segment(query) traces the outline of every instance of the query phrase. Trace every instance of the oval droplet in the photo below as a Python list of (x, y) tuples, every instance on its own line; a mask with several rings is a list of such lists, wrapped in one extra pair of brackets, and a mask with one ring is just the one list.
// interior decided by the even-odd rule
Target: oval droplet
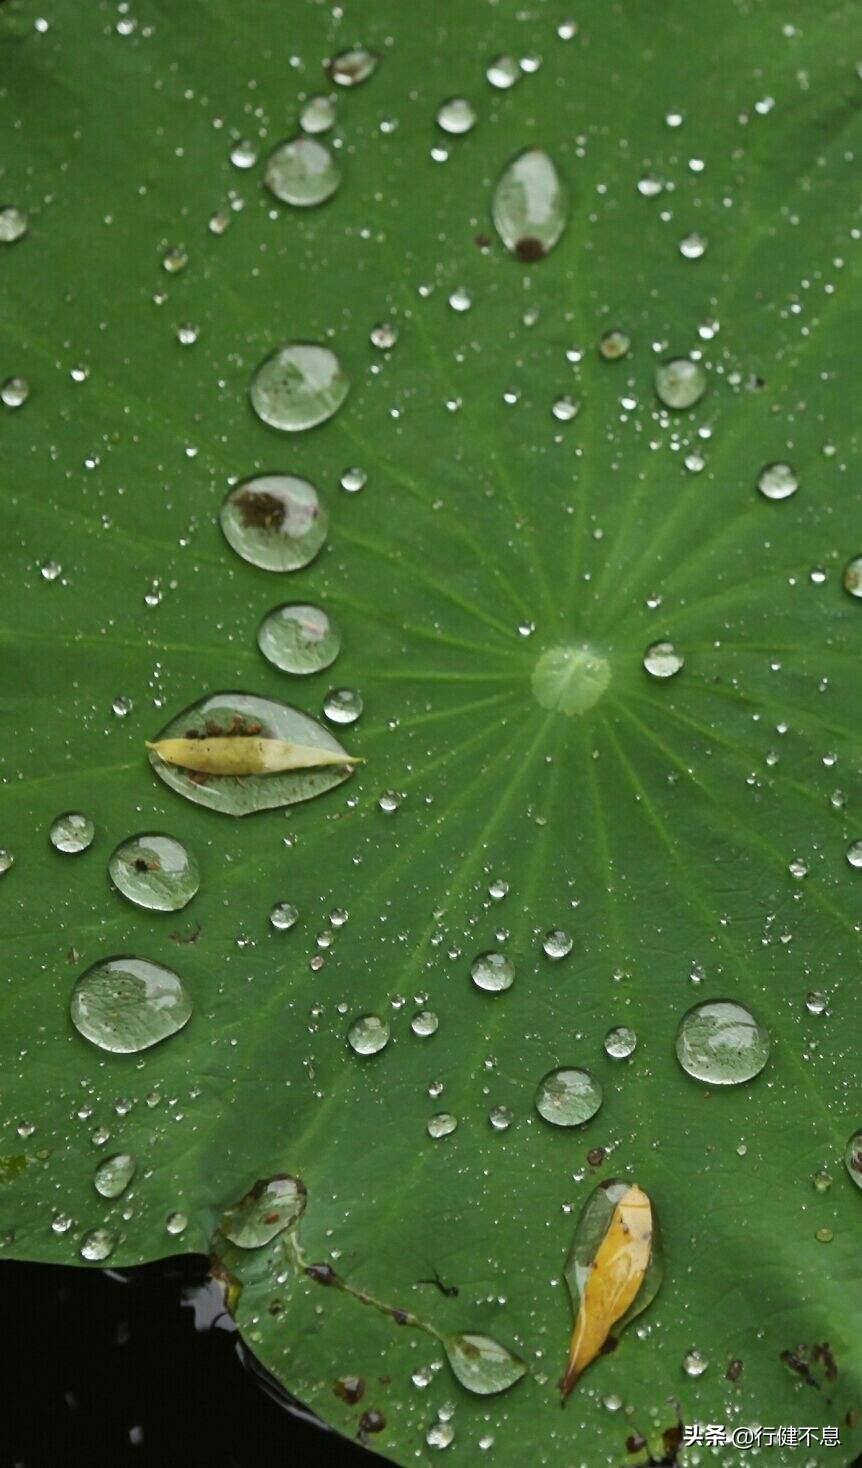
[(845, 1164), (850, 1177), (858, 1187), (862, 1188), (862, 1130), (858, 1130), (849, 1138), (845, 1151)]
[(118, 891), (136, 906), (157, 911), (177, 911), (185, 907), (198, 891), (200, 878), (197, 860), (180, 842), (167, 835), (147, 833), (130, 838), (118, 845), (110, 859), (108, 869), (111, 880)]
[(666, 680), (676, 675), (684, 666), (684, 658), (669, 641), (660, 641), (650, 645), (645, 652), (643, 659), (643, 665), (646, 671), (654, 678), (661, 680)]
[(78, 854), (87, 850), (92, 843), (95, 833), (95, 826), (90, 816), (77, 812), (68, 812), (56, 818), (52, 824), (49, 833), (50, 844), (59, 852), (66, 854)]
[(301, 136), (278, 145), (268, 157), (264, 175), (264, 182), (272, 194), (280, 201), (295, 207), (313, 207), (323, 203), (334, 195), (341, 181), (341, 172), (329, 148), (315, 138)]
[(526, 1371), (526, 1365), (506, 1348), (487, 1336), (475, 1332), (443, 1336), (442, 1343), (450, 1366), (458, 1381), (469, 1391), (479, 1395), (490, 1395), (505, 1391), (523, 1377)]
[(676, 358), (660, 364), (655, 368), (654, 381), (656, 394), (664, 405), (675, 410), (684, 410), (692, 407), (703, 397), (707, 386), (707, 375), (702, 365), (687, 358)]
[(431, 1010), (421, 1010), (412, 1017), (411, 1028), (414, 1034), (422, 1038), (429, 1037), (437, 1032), (439, 1021), (437, 1015)]
[(516, 59), (508, 55), (501, 55), (490, 62), (486, 70), (486, 77), (489, 83), (498, 90), (508, 90), (520, 79), (521, 71)]
[(269, 1243), (280, 1233), (294, 1225), (304, 1212), (307, 1198), (306, 1189), (301, 1179), (279, 1174), (268, 1179), (261, 1179), (236, 1203), (227, 1208), (222, 1215), (219, 1226), (221, 1233), (231, 1242), (241, 1249), (257, 1249)]
[(339, 630), (324, 610), (311, 604), (289, 603), (274, 609), (264, 618), (258, 631), (258, 646), (268, 661), (281, 670), (294, 674), (307, 675), (315, 673), (332, 665), (340, 650), (341, 638)]
[(612, 361), (620, 360), (628, 354), (631, 346), (631, 339), (628, 334), (618, 329), (614, 329), (604, 334), (601, 339), (599, 345), (600, 354), (605, 360)]
[(80, 1257), (89, 1262), (101, 1262), (109, 1258), (115, 1249), (117, 1241), (116, 1233), (104, 1228), (97, 1228), (85, 1234), (80, 1245)]
[(792, 466), (783, 462), (775, 462), (762, 467), (757, 480), (757, 487), (762, 496), (772, 501), (781, 501), (792, 496), (798, 490), (798, 478)]
[(348, 726), (357, 722), (363, 712), (364, 702), (361, 694), (358, 690), (346, 688), (332, 689), (326, 696), (323, 706), (324, 715), (330, 723), (339, 726)]
[(573, 940), (570, 934), (564, 930), (554, 929), (547, 932), (544, 936), (542, 943), (543, 951), (548, 958), (558, 961), (566, 957), (571, 953), (573, 946)]
[(571, 1127), (583, 1125), (597, 1113), (602, 1104), (603, 1096), (601, 1085), (588, 1071), (576, 1068), (561, 1068), (550, 1072), (540, 1081), (535, 1098), (536, 1111), (547, 1121), (559, 1127)]
[(374, 1014), (366, 1014), (355, 1019), (349, 1027), (347, 1036), (349, 1044), (356, 1054), (370, 1056), (378, 1053), (387, 1045), (390, 1035), (389, 1026), (386, 1020)]
[(294, 926), (298, 918), (298, 910), (295, 905), (288, 902), (282, 902), (274, 905), (270, 912), (269, 918), (271, 926), (277, 931), (287, 931)]
[(471, 978), (476, 987), (487, 993), (499, 993), (508, 990), (514, 982), (514, 966), (507, 956), (498, 952), (487, 952), (476, 957), (471, 966)]
[(14, 376), (5, 380), (0, 388), (0, 398), (5, 406), (11, 409), (15, 409), (23, 405), (27, 400), (30, 394), (30, 385), (24, 377)]
[(604, 1041), (604, 1049), (609, 1058), (620, 1060), (629, 1058), (634, 1052), (637, 1044), (637, 1034), (630, 1026), (621, 1025), (613, 1028), (607, 1032)]
[(317, 489), (306, 480), (282, 474), (271, 474), (250, 479), (233, 488), (223, 502), (220, 514), (220, 524), (226, 539), (236, 553), (251, 564), (268, 571), (287, 572), (299, 569), (310, 563), (325, 543), (329, 519), (328, 511)]
[(251, 403), (259, 418), (271, 427), (287, 432), (305, 431), (329, 419), (343, 403), (349, 391), (349, 380), (337, 356), (330, 348), (310, 343), (294, 343), (278, 349), (268, 356), (257, 369), (250, 387)]
[(444, 102), (438, 110), (436, 119), (439, 127), (444, 131), (453, 135), (462, 135), (472, 130), (476, 122), (476, 113), (471, 103), (464, 97), (453, 97)]
[(93, 1179), (94, 1188), (103, 1198), (115, 1199), (125, 1192), (136, 1172), (137, 1162), (135, 1157), (128, 1153), (120, 1153), (104, 1160), (96, 1168)]
[(331, 80), (339, 86), (347, 88), (358, 85), (369, 79), (376, 69), (379, 60), (375, 54), (363, 47), (356, 47), (340, 54), (326, 63), (326, 70)]
[(179, 976), (171, 970), (150, 961), (131, 957), (120, 957), (96, 962), (77, 980), (71, 997), (70, 1012), (73, 1025), (83, 1037), (102, 1050), (117, 1054), (132, 1054), (147, 1049), (179, 1031), (188, 1021), (192, 1012), (191, 1000)]
[(26, 215), (20, 210), (14, 206), (2, 206), (0, 210), (0, 244), (10, 244), (16, 242), (26, 234), (28, 227), (28, 220)]
[(434, 1140), (441, 1139), (452, 1134), (457, 1129), (458, 1123), (457, 1118), (451, 1114), (443, 1112), (433, 1115), (428, 1121), (426, 1127), (429, 1136)]
[(336, 106), (334, 100), (324, 95), (319, 95), (309, 98), (304, 104), (300, 114), (300, 125), (305, 132), (314, 135), (329, 131), (334, 125), (336, 118)]
[(768, 1060), (771, 1044), (768, 1032), (749, 1010), (736, 1002), (720, 1000), (698, 1004), (688, 1011), (681, 1021), (676, 1039), (676, 1054), (682, 1068), (695, 1079), (711, 1085), (733, 1085), (751, 1080), (762, 1071)]
[(562, 235), (566, 222), (566, 199), (564, 189), (554, 164), (548, 155), (539, 149), (527, 149), (508, 164), (497, 183), (492, 202), (492, 217), (497, 232), (507, 249), (525, 262), (536, 261), (549, 253)]

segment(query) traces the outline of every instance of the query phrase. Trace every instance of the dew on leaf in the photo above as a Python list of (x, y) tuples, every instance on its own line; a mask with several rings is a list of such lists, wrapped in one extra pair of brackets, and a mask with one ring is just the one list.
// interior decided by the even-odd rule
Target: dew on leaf
[(427, 1445), (438, 1450), (445, 1450), (452, 1444), (455, 1438), (454, 1428), (450, 1422), (438, 1421), (430, 1426), (426, 1433), (425, 1440)]
[(108, 867), (110, 877), (117, 890), (136, 906), (157, 911), (177, 911), (185, 907), (197, 892), (200, 880), (198, 864), (194, 856), (175, 838), (162, 834), (147, 833), (130, 838), (119, 844), (111, 856)]
[(0, 210), (0, 244), (10, 244), (16, 242), (26, 234), (28, 227), (28, 220), (26, 215), (15, 206), (2, 206)]
[(774, 462), (763, 467), (758, 475), (757, 487), (762, 496), (772, 501), (782, 501), (792, 496), (798, 490), (798, 478), (792, 466), (783, 462)]
[(610, 1058), (618, 1060), (627, 1059), (633, 1054), (637, 1044), (637, 1035), (633, 1029), (625, 1025), (621, 1025), (608, 1030), (604, 1040), (604, 1048), (606, 1053)]
[(461, 97), (454, 97), (449, 99), (439, 107), (436, 118), (438, 126), (446, 133), (454, 135), (462, 135), (471, 131), (476, 122), (476, 112), (468, 99)]
[(363, 468), (353, 467), (344, 471), (340, 479), (341, 488), (349, 493), (356, 493), (362, 490), (367, 482), (367, 473)]
[(85, 1234), (80, 1245), (80, 1257), (89, 1262), (102, 1262), (109, 1258), (115, 1249), (117, 1241), (116, 1233), (104, 1228), (96, 1228)]
[(588, 1071), (577, 1068), (559, 1068), (548, 1073), (540, 1082), (535, 1097), (536, 1110), (543, 1119), (557, 1126), (570, 1127), (583, 1125), (597, 1113), (602, 1103), (603, 1095), (601, 1085)]
[(845, 1165), (849, 1175), (856, 1185), (862, 1189), (862, 1130), (858, 1130), (849, 1138), (845, 1151)]
[(30, 394), (30, 384), (24, 377), (14, 376), (5, 380), (0, 388), (0, 398), (5, 406), (11, 409), (19, 408), (26, 402)]
[(428, 1119), (427, 1128), (428, 1135), (435, 1140), (441, 1139), (450, 1135), (455, 1131), (458, 1125), (457, 1118), (450, 1113), (440, 1112)]
[(269, 190), (279, 201), (295, 207), (312, 207), (322, 204), (334, 195), (341, 181), (341, 171), (330, 150), (325, 144), (312, 137), (301, 136), (278, 145), (268, 157), (264, 173), (264, 181)]
[(606, 690), (611, 680), (611, 669), (608, 659), (589, 646), (585, 644), (580, 646), (561, 646), (551, 647), (541, 654), (533, 670), (531, 683), (534, 696), (541, 707), (571, 716), (581, 715), (594, 706)]
[(52, 559), (43, 563), (40, 567), (40, 573), (43, 580), (50, 583), (55, 581), (62, 575), (62, 565), (57, 561)]
[(552, 405), (552, 416), (560, 422), (568, 422), (573, 420), (578, 414), (580, 410), (580, 404), (579, 400), (567, 394), (556, 399)]
[(680, 253), (685, 259), (694, 260), (702, 258), (707, 248), (707, 242), (704, 236), (696, 232), (692, 232), (684, 237), (680, 242), (679, 249)]
[(285, 672), (304, 675), (315, 673), (331, 665), (340, 651), (341, 639), (339, 630), (326, 612), (321, 608), (310, 604), (290, 603), (274, 609), (266, 615), (259, 628), (257, 639), (260, 650), (271, 664)]
[(340, 54), (326, 63), (326, 71), (332, 81), (339, 86), (346, 88), (358, 85), (369, 79), (376, 69), (379, 57), (364, 47), (356, 47)]
[(95, 833), (95, 826), (90, 816), (77, 812), (69, 812), (57, 817), (50, 827), (49, 838), (52, 846), (59, 852), (66, 854), (78, 854), (87, 850), (92, 843)]
[(429, 1037), (436, 1033), (439, 1023), (437, 1015), (432, 1011), (426, 1009), (418, 1011), (411, 1020), (411, 1028), (414, 1034), (422, 1038)]
[(692, 1378), (700, 1377), (707, 1370), (708, 1362), (701, 1352), (694, 1348), (686, 1353), (682, 1362), (683, 1370), (686, 1375)]
[(819, 991), (812, 990), (807, 993), (805, 1001), (805, 1006), (808, 1012), (813, 1015), (820, 1015), (826, 1012), (828, 1005), (828, 1001), (826, 995)]
[(347, 1032), (348, 1043), (355, 1053), (362, 1056), (372, 1056), (384, 1049), (390, 1038), (389, 1026), (386, 1020), (374, 1014), (367, 1014), (354, 1019)]
[(572, 936), (566, 931), (561, 929), (552, 929), (545, 933), (542, 942), (543, 953), (549, 958), (558, 961), (566, 957), (571, 953), (573, 946)]
[(638, 180), (637, 187), (639, 193), (646, 198), (652, 198), (656, 197), (663, 192), (665, 185), (662, 180), (652, 175), (646, 175)]
[(357, 722), (363, 711), (364, 704), (362, 696), (358, 690), (347, 688), (332, 689), (327, 695), (323, 704), (323, 714), (331, 724), (338, 726), (348, 726)]
[(269, 426), (285, 432), (297, 432), (307, 430), (329, 419), (343, 403), (349, 391), (349, 380), (336, 354), (329, 348), (317, 344), (299, 342), (281, 347), (265, 358), (255, 373), (249, 390), (251, 403), (259, 418)]
[(102, 1050), (117, 1054), (138, 1053), (176, 1033), (188, 1022), (192, 1011), (191, 1000), (179, 975), (159, 964), (131, 956), (98, 961), (79, 977), (72, 992), (70, 1007), (72, 1023), (83, 1037)]
[(514, 982), (514, 966), (507, 956), (498, 952), (486, 952), (476, 957), (471, 966), (471, 978), (476, 988), (489, 993), (498, 993), (508, 990)]
[(304, 104), (300, 113), (299, 121), (302, 129), (307, 133), (314, 135), (329, 131), (334, 125), (336, 118), (336, 106), (334, 100), (324, 95), (316, 95), (308, 99)]
[(512, 1110), (507, 1106), (502, 1104), (493, 1108), (489, 1114), (489, 1123), (493, 1130), (498, 1131), (505, 1131), (510, 1127), (514, 1118)]
[(137, 1159), (130, 1153), (119, 1153), (100, 1162), (94, 1172), (93, 1183), (95, 1190), (104, 1198), (115, 1199), (125, 1192), (135, 1174), (137, 1167)]
[(382, 793), (379, 797), (377, 803), (379, 809), (385, 814), (390, 815), (394, 814), (399, 810), (401, 803), (401, 799), (397, 793), (390, 790)]
[(862, 840), (854, 840), (848, 847), (845, 854), (848, 864), (853, 868), (858, 869), (862, 868)]
[(186, 251), (181, 247), (172, 247), (165, 254), (162, 259), (162, 266), (165, 271), (170, 274), (176, 274), (185, 269), (188, 263), (188, 256)]
[(307, 1198), (305, 1186), (300, 1179), (286, 1175), (279, 1175), (266, 1179), (261, 1179), (236, 1203), (228, 1207), (221, 1216), (219, 1226), (221, 1233), (231, 1242), (241, 1249), (256, 1249), (267, 1245), (280, 1233), (294, 1225), (304, 1212)]
[(707, 386), (707, 375), (702, 365), (687, 358), (675, 358), (659, 364), (655, 369), (654, 382), (657, 395), (664, 405), (675, 410), (684, 410), (692, 407), (703, 397)]
[(0, 848), (0, 876), (5, 875), (11, 868), (14, 863), (14, 854), (6, 848)]
[(398, 342), (398, 329), (390, 322), (380, 322), (371, 331), (369, 339), (371, 343), (377, 350), (384, 351), (391, 350)]
[(450, 1366), (457, 1379), (467, 1390), (479, 1395), (492, 1395), (506, 1390), (522, 1378), (526, 1370), (525, 1364), (505, 1347), (485, 1335), (473, 1333), (461, 1333), (443, 1336), (442, 1343)]
[(628, 334), (618, 329), (613, 329), (603, 335), (599, 344), (600, 355), (607, 361), (618, 361), (627, 355), (631, 347), (631, 339)]
[(508, 895), (509, 885), (505, 880), (500, 879), (496, 879), (489, 884), (488, 893), (492, 900), (496, 902), (502, 901)]
[(258, 149), (253, 142), (247, 139), (243, 139), (236, 142), (232, 147), (230, 153), (230, 161), (234, 167), (244, 171), (254, 167), (258, 158)]
[(845, 590), (855, 598), (862, 598), (862, 556), (857, 556), (850, 560), (845, 567), (842, 576), (842, 583)]
[(181, 1211), (173, 1211), (167, 1217), (165, 1221), (165, 1231), (172, 1236), (178, 1236), (182, 1234), (188, 1226), (188, 1218), (186, 1214)]
[(317, 489), (306, 480), (283, 474), (271, 474), (250, 479), (233, 488), (223, 502), (220, 513), (221, 528), (230, 546), (241, 558), (262, 569), (277, 572), (295, 571), (310, 563), (319, 552), (326, 539), (329, 518), (328, 511)]
[(736, 1002), (717, 999), (696, 1005), (685, 1014), (678, 1029), (675, 1048), (680, 1065), (693, 1078), (709, 1085), (734, 1085), (751, 1080), (762, 1071), (768, 1060), (771, 1044), (768, 1032), (749, 1010)]
[(562, 235), (566, 222), (566, 201), (565, 192), (555, 166), (549, 156), (540, 149), (532, 148), (524, 151), (507, 165), (497, 183), (492, 200), (492, 217), (497, 232), (507, 249), (525, 262), (536, 261), (548, 254)]
[(112, 700), (112, 711), (117, 718), (124, 718), (132, 711), (133, 705), (132, 700), (128, 697), (124, 695), (119, 695)]
[(666, 641), (660, 641), (650, 645), (645, 652), (643, 659), (643, 665), (648, 674), (656, 679), (666, 680), (678, 674), (684, 665), (684, 656), (678, 652), (673, 643)]
[(465, 287), (459, 287), (452, 291), (448, 298), (448, 302), (451, 308), (458, 313), (463, 313), (469, 310), (472, 305), (472, 297)]

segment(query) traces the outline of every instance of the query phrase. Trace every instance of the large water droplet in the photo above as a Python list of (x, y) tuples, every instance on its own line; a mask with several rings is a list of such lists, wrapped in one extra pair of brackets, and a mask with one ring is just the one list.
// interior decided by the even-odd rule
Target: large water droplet
[(306, 1188), (300, 1179), (280, 1174), (271, 1178), (258, 1180), (246, 1195), (222, 1214), (219, 1227), (222, 1233), (230, 1242), (243, 1249), (256, 1249), (264, 1246), (286, 1229), (293, 1226), (302, 1215), (306, 1204)]
[(543, 936), (542, 947), (544, 953), (548, 958), (558, 961), (566, 957), (571, 953), (573, 946), (573, 940), (570, 934), (564, 930), (554, 929), (549, 931)]
[(848, 864), (857, 869), (862, 868), (862, 840), (854, 840), (848, 847), (845, 854)]
[(14, 206), (0, 207), (0, 243), (5, 244), (14, 243), (26, 234), (28, 227), (27, 215)]
[(458, 1123), (457, 1118), (450, 1113), (440, 1112), (429, 1118), (426, 1128), (429, 1136), (433, 1139), (441, 1139), (452, 1134), (457, 1129)]
[(49, 833), (50, 842), (57, 851), (66, 854), (77, 854), (87, 850), (92, 843), (95, 833), (95, 825), (91, 818), (84, 814), (76, 812), (69, 812), (57, 817), (52, 824)]
[(192, 1011), (191, 999), (177, 973), (151, 961), (129, 957), (119, 957), (98, 962), (77, 979), (71, 998), (70, 1011), (72, 1022), (81, 1035), (102, 1050), (120, 1054), (137, 1053), (173, 1035), (187, 1023)]
[(271, 192), (280, 201), (296, 207), (313, 207), (326, 201), (335, 193), (341, 181), (341, 172), (329, 148), (315, 138), (300, 136), (277, 146), (268, 157), (263, 180)]
[(133, 904), (150, 910), (177, 911), (186, 906), (197, 892), (199, 885), (199, 869), (196, 859), (180, 842), (167, 835), (147, 833), (130, 838), (118, 845), (110, 858), (108, 870), (115, 887)]
[(93, 1179), (94, 1189), (103, 1197), (110, 1199), (118, 1198), (127, 1188), (135, 1174), (137, 1167), (137, 1160), (132, 1154), (120, 1153), (104, 1160), (96, 1168)]
[(323, 133), (330, 130), (334, 125), (336, 118), (336, 108), (334, 100), (324, 95), (317, 95), (308, 99), (303, 106), (299, 117), (300, 125), (305, 132), (313, 135)]
[(849, 1138), (845, 1151), (845, 1164), (850, 1177), (862, 1189), (862, 1129)]
[(862, 556), (857, 556), (850, 560), (845, 567), (842, 576), (842, 583), (845, 590), (855, 598), (862, 598)]
[(775, 462), (767, 465), (761, 470), (757, 480), (757, 488), (764, 497), (773, 501), (780, 501), (791, 497), (798, 489), (798, 478), (792, 466), (783, 462)]
[(287, 931), (294, 926), (298, 918), (298, 910), (295, 905), (288, 902), (280, 902), (273, 906), (270, 912), (269, 918), (271, 926), (277, 931)]
[(609, 1058), (620, 1060), (629, 1058), (634, 1052), (637, 1044), (637, 1036), (635, 1031), (628, 1026), (622, 1025), (613, 1028), (607, 1032), (604, 1041), (604, 1049)]
[(250, 479), (232, 489), (223, 502), (220, 513), (220, 523), (227, 542), (245, 560), (262, 569), (279, 572), (293, 571), (304, 567), (318, 554), (326, 539), (329, 517), (327, 508), (316, 488), (305, 480), (282, 474), (273, 474)]
[(12, 852), (5, 848), (0, 848), (0, 876), (5, 875), (11, 868), (14, 863), (14, 856)]
[(347, 1037), (351, 1047), (358, 1055), (367, 1056), (376, 1054), (388, 1044), (390, 1034), (389, 1026), (386, 1020), (374, 1014), (366, 1014), (355, 1019), (349, 1027)]
[(28, 382), (24, 377), (14, 376), (5, 380), (0, 388), (0, 399), (6, 407), (13, 409), (20, 407), (27, 401), (30, 393), (30, 387)]
[(609, 661), (587, 645), (552, 647), (542, 654), (534, 668), (531, 681), (534, 695), (541, 707), (572, 716), (583, 714), (596, 704), (610, 683), (611, 671)]
[(484, 1335), (473, 1333), (445, 1335), (442, 1342), (450, 1366), (457, 1379), (467, 1390), (480, 1395), (490, 1395), (506, 1390), (523, 1377), (526, 1370), (524, 1363), (496, 1341)]
[(653, 678), (665, 680), (674, 676), (684, 667), (684, 658), (669, 641), (660, 641), (650, 645), (643, 656), (643, 665), (645, 669)]
[(341, 633), (324, 610), (311, 604), (291, 603), (274, 609), (264, 618), (258, 631), (258, 647), (271, 664), (286, 672), (305, 675), (315, 673), (331, 665), (337, 656), (341, 645)]
[(535, 1099), (536, 1110), (546, 1121), (561, 1127), (579, 1126), (591, 1119), (598, 1111), (602, 1103), (603, 1095), (599, 1082), (586, 1070), (574, 1068), (560, 1068), (547, 1074), (539, 1084)]
[(711, 1085), (731, 1085), (749, 1081), (761, 1072), (768, 1060), (771, 1044), (768, 1032), (749, 1010), (732, 1001), (717, 1000), (698, 1004), (688, 1011), (681, 1021), (676, 1039), (676, 1055), (683, 1069), (695, 1079)]
[(414, 1034), (422, 1038), (426, 1038), (436, 1033), (439, 1025), (438, 1016), (431, 1010), (420, 1010), (413, 1017), (411, 1021), (411, 1028)]
[(521, 260), (532, 261), (540, 259), (552, 249), (562, 235), (566, 221), (566, 203), (565, 192), (554, 164), (548, 155), (539, 149), (528, 149), (515, 158), (505, 169), (498, 182), (493, 196), (492, 215), (496, 229), (505, 246)]
[(375, 54), (363, 47), (357, 47), (341, 53), (326, 64), (327, 73), (333, 82), (344, 88), (358, 85), (370, 78), (376, 69), (379, 60)]
[(676, 358), (660, 364), (655, 369), (654, 382), (657, 395), (663, 404), (671, 409), (682, 410), (692, 407), (703, 397), (707, 386), (707, 375), (702, 365), (687, 358)]
[(101, 1262), (109, 1258), (113, 1252), (117, 1242), (117, 1235), (106, 1228), (97, 1228), (85, 1234), (80, 1245), (80, 1257), (89, 1262)]
[(476, 113), (471, 103), (467, 99), (460, 97), (455, 97), (448, 100), (441, 105), (437, 113), (437, 122), (441, 129), (449, 134), (460, 135), (469, 132), (476, 123)]
[(476, 957), (471, 966), (471, 977), (476, 987), (485, 992), (496, 993), (508, 990), (514, 982), (514, 966), (507, 956), (498, 952), (487, 952)]
[(323, 706), (324, 715), (330, 723), (339, 726), (348, 726), (354, 724), (361, 716), (364, 706), (362, 695), (358, 690), (347, 688), (332, 689), (326, 696)]
[(330, 348), (310, 343), (293, 343), (277, 350), (265, 359), (256, 371), (250, 387), (250, 397), (253, 408), (263, 422), (281, 431), (294, 432), (307, 430), (329, 419), (343, 403), (349, 391), (349, 380), (337, 356)]

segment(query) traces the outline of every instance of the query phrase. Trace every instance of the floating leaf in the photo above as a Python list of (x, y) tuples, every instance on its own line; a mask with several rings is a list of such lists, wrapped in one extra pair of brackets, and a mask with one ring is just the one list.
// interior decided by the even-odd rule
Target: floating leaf
[(210, 738), (178, 738), (146, 743), (146, 747), (166, 763), (200, 773), (239, 777), (334, 766), (354, 765), (359, 762), (356, 758), (330, 750), (279, 739), (253, 736), (229, 736)]
[(562, 235), (566, 221), (566, 195), (554, 163), (544, 151), (533, 148), (523, 152), (506, 167), (497, 184), (493, 199), (492, 213), (494, 224), (501, 239), (508, 249), (524, 262), (535, 261), (548, 254)]
[(488, 1336), (475, 1333), (460, 1333), (444, 1336), (443, 1344), (451, 1369), (459, 1381), (467, 1390), (479, 1395), (492, 1395), (506, 1390), (522, 1378), (527, 1369), (525, 1363), (506, 1348)]
[(661, 1279), (655, 1246), (655, 1222), (650, 1198), (639, 1186), (609, 1179), (595, 1189), (584, 1206), (564, 1272), (576, 1314), (568, 1364), (561, 1388), (564, 1398), (568, 1396), (583, 1370), (602, 1351), (614, 1328), (616, 1335), (653, 1300)]
[[(328, 731), (294, 707), (243, 693), (214, 694), (189, 708), (166, 726), (149, 749), (150, 762), (161, 780), (191, 801), (235, 816), (291, 804), (312, 798), (344, 781), (355, 762)], [(217, 747), (215, 758), (229, 745), (236, 745), (240, 760), (252, 756), (259, 761), (257, 768), (250, 770), (247, 764), (229, 774), (219, 772), (213, 767), (189, 768), (161, 757), (161, 748), (177, 746), (201, 745), (200, 760), (207, 758), (204, 746)], [(278, 767), (263, 762), (265, 746), (310, 750), (315, 756), (313, 763), (308, 758)]]
[(280, 1233), (291, 1227), (299, 1220), (306, 1206), (306, 1190), (302, 1180), (286, 1175), (278, 1175), (271, 1178), (258, 1180), (245, 1196), (225, 1211), (220, 1222), (221, 1233), (231, 1242), (242, 1249), (257, 1249), (267, 1244)]

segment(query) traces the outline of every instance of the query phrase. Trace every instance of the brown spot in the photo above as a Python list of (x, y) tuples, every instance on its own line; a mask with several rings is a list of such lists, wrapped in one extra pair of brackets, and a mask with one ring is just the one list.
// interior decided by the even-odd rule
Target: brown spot
[(277, 1316), (281, 1314), (283, 1309), (282, 1303), (278, 1300), (273, 1300), (268, 1307), (268, 1313), (272, 1316)]
[(174, 931), (169, 934), (170, 939), (176, 943), (184, 945), (191, 945), (197, 942), (202, 930), (200, 922), (195, 922), (190, 929), (185, 932)]
[(633, 1454), (642, 1451), (646, 1446), (646, 1439), (638, 1433), (632, 1433), (626, 1441), (626, 1448), (628, 1452)]
[(333, 1390), (336, 1396), (350, 1405), (354, 1405), (359, 1402), (365, 1393), (366, 1385), (365, 1380), (359, 1375), (346, 1375), (336, 1380), (333, 1384)]
[(670, 1463), (674, 1462), (683, 1438), (683, 1426), (681, 1422), (672, 1427), (665, 1430), (662, 1435), (662, 1439), (666, 1453), (666, 1461)]
[(543, 258), (545, 254), (545, 248), (541, 241), (533, 237), (523, 237), (515, 244), (515, 254), (520, 261), (528, 263), (537, 261)]
[(396, 1324), (405, 1325), (409, 1322), (410, 1316), (408, 1312), (395, 1306), (391, 1311), (391, 1315)]
[(805, 1347), (799, 1347), (795, 1351), (785, 1350), (780, 1353), (780, 1358), (786, 1366), (800, 1376), (809, 1385), (815, 1388), (819, 1388), (819, 1384), (814, 1376), (804, 1353)]
[(591, 1166), (596, 1167), (600, 1166), (605, 1161), (606, 1155), (605, 1149), (601, 1147), (597, 1147), (590, 1150), (587, 1154), (587, 1161)]
[(67, 962), (71, 964), (77, 964), (80, 958), (80, 955), (77, 949), (73, 945), (68, 951), (66, 957)]
[(838, 1372), (837, 1365), (828, 1342), (813, 1347), (812, 1354), (813, 1359), (822, 1362), (827, 1380), (833, 1381), (837, 1378)]
[(491, 245), (490, 237), (486, 233), (481, 233), (476, 236), (475, 241), (476, 245), (483, 253), (487, 253), (490, 249)]
[(737, 1382), (742, 1374), (743, 1368), (743, 1364), (740, 1359), (734, 1358), (729, 1363), (726, 1372), (726, 1379), (731, 1382)]
[(232, 502), (240, 511), (243, 527), (277, 530), (281, 528), (285, 517), (285, 506), (280, 498), (265, 492), (256, 492), (245, 489), (234, 496)]
[(337, 1277), (336, 1273), (328, 1263), (324, 1262), (313, 1263), (305, 1267), (305, 1272), (308, 1277), (323, 1285), (331, 1285), (337, 1282)]
[(379, 1433), (386, 1427), (386, 1419), (383, 1413), (375, 1409), (370, 1409), (365, 1412), (360, 1420), (359, 1427), (359, 1431), (360, 1435), (370, 1433)]
[(134, 868), (137, 872), (142, 873), (160, 870), (160, 862), (156, 859), (149, 861), (142, 857), (137, 857), (132, 864)]

